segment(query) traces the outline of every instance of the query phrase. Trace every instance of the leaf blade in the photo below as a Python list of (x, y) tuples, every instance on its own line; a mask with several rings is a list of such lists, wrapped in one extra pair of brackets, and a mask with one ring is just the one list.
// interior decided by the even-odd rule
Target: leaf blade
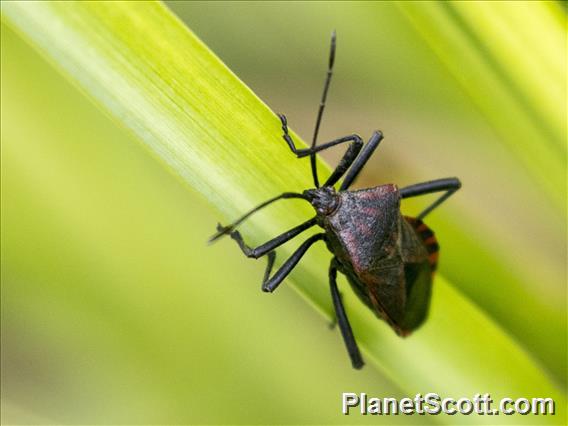
[[(273, 114), (200, 42), (159, 5), (150, 4), (136, 10), (124, 3), (115, 8), (102, 4), (88, 3), (71, 7), (59, 4), (2, 6), (9, 20), (29, 37), (93, 97), (118, 120), (128, 127), (165, 163), (190, 186), (228, 216), (234, 217), (255, 203), (284, 190), (309, 187), (308, 170), (289, 153), (279, 137), (279, 123)], [(442, 283), (438, 303), (447, 306), (461, 306), (464, 311), (450, 313), (445, 327), (438, 319), (442, 333), (416, 335), (411, 346), (402, 346), (383, 325), (369, 320), (369, 313), (357, 304), (350, 305), (372, 358), (409, 391), (416, 382), (425, 386), (434, 386), (442, 370), (440, 366), (435, 372), (418, 365), (412, 374), (397, 375), (406, 360), (411, 360), (416, 348), (432, 348), (430, 340), (434, 335), (449, 348), (456, 328), (447, 326), (469, 317), (467, 330), (473, 330), (483, 313)], [(475, 334), (475, 343), (481, 348), (497, 338), (516, 365), (529, 372), (530, 381), (519, 380), (513, 386), (497, 389), (527, 392), (536, 390), (549, 392), (562, 401), (563, 396), (515, 342), (488, 319), (482, 324), (493, 329), (491, 337)], [(323, 250), (318, 250), (294, 276), (295, 281), (305, 283), (321, 282), (320, 287), (301, 283), (300, 290), (317, 309), (329, 315), (330, 309), (321, 266), (327, 260)], [(261, 214), (247, 229), (255, 240), (266, 238), (275, 225), (283, 226), (300, 221), (310, 211), (306, 205), (293, 210), (277, 206), (270, 217)], [(464, 365), (475, 363), (475, 354), (470, 354), (466, 364), (457, 363), (447, 351), (442, 357), (433, 350), (426, 359), (462, 373), (463, 378), (444, 390), (456, 390), (455, 385), (471, 392), (478, 384), (479, 378), (471, 371), (464, 371)], [(485, 368), (494, 375), (504, 367), (503, 359), (487, 358)], [(131, 35), (142, 31), (155, 35), (143, 41)], [(71, 47), (62, 40), (73, 40)], [(245, 164), (248, 169), (244, 171), (239, 167)]]

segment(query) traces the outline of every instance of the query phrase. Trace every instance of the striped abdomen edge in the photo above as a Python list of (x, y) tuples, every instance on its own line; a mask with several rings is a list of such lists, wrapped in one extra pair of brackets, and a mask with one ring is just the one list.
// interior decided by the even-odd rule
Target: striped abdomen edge
[(439, 246), (435, 236), (432, 230), (425, 224), (419, 219), (405, 216), (404, 218), (414, 229), (424, 244), (429, 256), (428, 257), (429, 262), (431, 266), (433, 273), (436, 269), (438, 260), (439, 252)]

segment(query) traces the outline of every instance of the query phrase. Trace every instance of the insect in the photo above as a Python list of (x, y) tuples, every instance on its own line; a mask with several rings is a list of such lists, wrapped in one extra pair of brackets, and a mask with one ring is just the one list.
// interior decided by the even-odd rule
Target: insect
[[(228, 226), (217, 225), (217, 233), (211, 237), (210, 242), (229, 234), (247, 257), (257, 259), (266, 255), (268, 260), (262, 284), (262, 291), (273, 292), (292, 270), (311, 246), (322, 240), (333, 255), (329, 268), (330, 291), (337, 321), (354, 369), (360, 369), (364, 363), (346, 314), (336, 281), (338, 271), (345, 275), (352, 288), (362, 302), (389, 325), (399, 336), (406, 336), (424, 322), (429, 306), (433, 276), (437, 263), (439, 247), (433, 233), (423, 221), (424, 217), (437, 207), (462, 186), (458, 178), (444, 178), (412, 185), (399, 189), (395, 184), (385, 184), (373, 188), (351, 191), (349, 189), (383, 138), (381, 131), (375, 131), (365, 145), (357, 134), (342, 137), (320, 145), (316, 145), (317, 138), (333, 71), (336, 46), (336, 35), (334, 30), (332, 37), (327, 75), (310, 148), (298, 149), (289, 134), (286, 116), (279, 114), (285, 142), (298, 158), (310, 157), (311, 167), (315, 188), (306, 190), (301, 193), (286, 192), (262, 203)], [(252, 214), (278, 200), (293, 198), (306, 200), (315, 208), (316, 216), (257, 247), (249, 247), (235, 228)], [(341, 144), (348, 144), (346, 151), (335, 169), (326, 181), (320, 186), (316, 164), (316, 153)], [(275, 273), (271, 275), (275, 259), (275, 249), (309, 228), (317, 225), (325, 230), (306, 239)], [(415, 218), (403, 216), (400, 211), (401, 199), (439, 192), (444, 193)], [(333, 186), (344, 178), (338, 189)]]

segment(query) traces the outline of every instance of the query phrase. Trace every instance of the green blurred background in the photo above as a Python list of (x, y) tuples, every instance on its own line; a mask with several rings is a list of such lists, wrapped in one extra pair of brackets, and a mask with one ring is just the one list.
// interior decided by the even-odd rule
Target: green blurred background
[[(343, 417), (340, 413), (340, 392), (366, 392), (371, 395), (401, 397), (407, 392), (371, 366), (358, 373), (350, 368), (338, 330), (329, 331), (326, 320), (285, 284), (271, 298), (258, 290), (264, 262), (246, 261), (229, 240), (207, 248), (206, 243), (220, 215), (173, 176), (143, 148), (133, 136), (97, 108), (8, 26), (2, 25), (2, 419), (4, 423), (244, 423), (266, 424), (399, 423), (419, 424), (449, 422), (435, 417)], [(366, 138), (377, 128), (385, 132), (385, 140), (357, 183), (362, 187), (391, 182), (403, 185), (444, 176), (460, 176), (464, 189), (428, 219), (442, 244), (440, 272), (514, 339), (562, 390), (566, 385), (566, 182), (556, 181), (557, 195), (543, 189), (538, 175), (522, 160), (533, 144), (552, 144), (565, 172), (565, 122), (554, 137), (507, 142), (493, 120), (501, 111), (490, 117), (411, 22), (405, 10), (392, 3), (278, 3), (172, 2), (167, 5), (247, 84), (274, 110), (286, 113), (293, 129), (309, 140), (324, 79), (330, 30), (338, 30), (336, 69), (320, 141), (355, 132)], [(558, 3), (546, 5), (552, 20), (565, 18)], [(406, 213), (418, 212), (425, 199), (404, 205)], [(560, 110), (566, 115), (566, 97), (561, 94)], [(334, 165), (338, 151), (326, 157)], [(490, 106), (492, 91), (483, 95)], [(503, 32), (508, 37), (517, 38), (515, 31)], [(557, 90), (565, 95), (565, 80)], [(456, 417), (455, 422), (475, 421)]]

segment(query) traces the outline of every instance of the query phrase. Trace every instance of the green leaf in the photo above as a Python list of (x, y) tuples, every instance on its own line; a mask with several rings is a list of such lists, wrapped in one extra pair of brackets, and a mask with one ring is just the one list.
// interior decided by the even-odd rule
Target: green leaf
[[(4, 2), (2, 6), (3, 19), (31, 43), (117, 121), (129, 129), (152, 153), (190, 188), (198, 193), (220, 212), (220, 216), (226, 223), (254, 205), (283, 191), (300, 190), (310, 186), (309, 163), (295, 159), (281, 139), (278, 119), (237, 77), (163, 6), (157, 3), (114, 3), (94, 2), (72, 3), (34, 3)], [(442, 395), (468, 396), (489, 391), (495, 399), (506, 396), (555, 397), (559, 416), (538, 418), (549, 423), (563, 423), (565, 396), (528, 353), (479, 308), (457, 292), (443, 277), (437, 277), (431, 319), (422, 330), (407, 340), (400, 340), (350, 295), (346, 295), (346, 303), (369, 364), (381, 370), (407, 393), (436, 392)], [(313, 306), (330, 317), (331, 309), (325, 280), (329, 254), (321, 247), (312, 252), (289, 279)], [(309, 206), (290, 200), (255, 216), (242, 230), (250, 243), (260, 243), (276, 233), (298, 223), (313, 214)], [(530, 417), (463, 417), (464, 422), (531, 422)], [(539, 147), (532, 154), (550, 158), (552, 175), (557, 176), (560, 167), (547, 148)], [(453, 417), (440, 417), (439, 421), (453, 424)], [(323, 163), (319, 170), (330, 171)], [(539, 129), (525, 129), (535, 134)], [(211, 218), (212, 232), (215, 219)]]
[(520, 158), (560, 209), (564, 209), (566, 154), (565, 99), (564, 95), (566, 84), (562, 42), (564, 29), (554, 21), (562, 12), (549, 2), (539, 2), (535, 4), (520, 4), (511, 7), (507, 4), (444, 2), (404, 2), (399, 5), (428, 43), (492, 124), (512, 152)]

